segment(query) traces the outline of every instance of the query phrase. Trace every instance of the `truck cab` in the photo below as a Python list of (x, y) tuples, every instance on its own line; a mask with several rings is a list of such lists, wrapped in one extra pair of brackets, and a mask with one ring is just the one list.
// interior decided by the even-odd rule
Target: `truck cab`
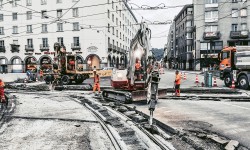
[(232, 85), (232, 81), (234, 80), (235, 84), (239, 86), (242, 89), (247, 89), (249, 88), (250, 74), (249, 60), (250, 56), (250, 46), (237, 46), (235, 47), (226, 47), (220, 52), (218, 56), (220, 61), (220, 67), (219, 65), (220, 73), (220, 79), (223, 80), (224, 80), (225, 85), (228, 87)]

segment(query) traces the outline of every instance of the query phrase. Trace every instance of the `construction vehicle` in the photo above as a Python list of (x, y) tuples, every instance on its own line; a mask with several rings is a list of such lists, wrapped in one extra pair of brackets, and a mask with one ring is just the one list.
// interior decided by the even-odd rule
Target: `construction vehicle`
[(219, 65), (220, 73), (220, 79), (223, 80), (224, 80), (225, 85), (228, 87), (232, 85), (232, 81), (234, 81), (237, 86), (242, 89), (249, 89), (250, 77), (250, 46), (237, 46), (235, 47), (226, 47), (219, 53), (220, 67)]
[[(151, 31), (148, 27), (146, 23), (141, 23), (140, 28), (134, 38), (132, 39), (129, 54), (129, 67), (126, 69), (116, 69), (114, 68), (112, 73), (111, 80), (111, 85), (114, 89), (107, 89), (103, 90), (102, 94), (103, 98), (109, 100), (114, 101), (118, 101), (122, 103), (130, 103), (134, 101), (147, 100), (150, 105), (154, 105), (158, 98), (166, 95), (166, 89), (158, 89), (158, 84), (160, 80), (159, 73), (158, 64), (152, 54), (151, 50), (150, 39)], [(140, 65), (140, 70), (138, 71), (135, 66), (139, 61)]]
[(55, 78), (59, 78), (61, 82), (61, 84), (65, 85), (70, 84), (73, 82), (74, 82), (77, 84), (81, 84), (84, 80), (89, 78), (91, 73), (93, 72), (89, 71), (83, 71), (83, 65), (77, 63), (76, 55), (66, 54), (66, 48), (58, 43), (55, 43), (54, 46), (55, 53), (54, 54), (54, 63), (52, 68), (48, 68), (48, 69), (44, 71), (45, 81), (48, 84), (52, 82)]

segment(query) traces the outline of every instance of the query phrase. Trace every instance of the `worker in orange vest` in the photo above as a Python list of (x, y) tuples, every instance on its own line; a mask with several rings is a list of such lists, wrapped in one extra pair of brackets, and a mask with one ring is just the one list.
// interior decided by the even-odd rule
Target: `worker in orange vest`
[(175, 96), (180, 96), (180, 89), (181, 79), (181, 75), (180, 75), (178, 70), (176, 70), (175, 75), (176, 73), (175, 80)]
[(75, 70), (75, 61), (72, 59), (69, 60), (69, 65), (71, 66), (71, 70)]
[(5, 102), (4, 88), (5, 85), (3, 81), (0, 79), (0, 98), (1, 102), (0, 100), (1, 103), (5, 103), (6, 101)]
[(97, 89), (100, 94), (100, 78), (98, 74), (95, 74), (94, 76), (94, 80), (93, 93), (95, 93), (96, 89)]
[(140, 74), (141, 68), (141, 64), (139, 60), (138, 59), (135, 65), (135, 75), (137, 76), (137, 80), (141, 80), (141, 72)]

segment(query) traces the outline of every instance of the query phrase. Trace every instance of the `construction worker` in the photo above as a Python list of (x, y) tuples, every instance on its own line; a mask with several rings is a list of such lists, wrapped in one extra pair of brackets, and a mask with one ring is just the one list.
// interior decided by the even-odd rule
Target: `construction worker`
[(40, 69), (39, 73), (40, 77), (41, 82), (43, 79), (43, 71), (44, 70)]
[(181, 79), (181, 75), (180, 75), (178, 70), (176, 70), (175, 75), (176, 73), (175, 80), (175, 96), (180, 96), (180, 89)]
[(5, 102), (4, 88), (5, 85), (3, 81), (0, 79), (0, 101), (1, 103), (5, 103), (6, 101)]
[(69, 60), (69, 65), (71, 66), (71, 70), (75, 70), (75, 61), (72, 59)]
[(137, 61), (135, 65), (135, 75), (137, 76), (137, 80), (141, 80), (141, 72), (140, 74), (141, 70), (141, 64), (139, 60), (137, 58)]
[(94, 76), (94, 80), (93, 93), (95, 93), (96, 89), (97, 89), (100, 94), (100, 78), (98, 74), (95, 74)]

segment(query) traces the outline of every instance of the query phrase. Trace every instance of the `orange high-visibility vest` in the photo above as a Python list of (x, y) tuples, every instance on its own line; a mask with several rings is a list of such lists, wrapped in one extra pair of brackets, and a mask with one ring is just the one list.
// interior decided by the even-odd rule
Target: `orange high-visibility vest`
[(75, 62), (74, 61), (70, 61), (69, 64), (71, 65), (75, 65)]
[(175, 79), (175, 83), (176, 85), (180, 85), (181, 83), (181, 75), (179, 74), (177, 74)]
[(0, 87), (4, 87), (5, 86), (4, 82), (0, 82)]
[(94, 83), (99, 83), (100, 78), (97, 76), (95, 76), (94, 79)]

